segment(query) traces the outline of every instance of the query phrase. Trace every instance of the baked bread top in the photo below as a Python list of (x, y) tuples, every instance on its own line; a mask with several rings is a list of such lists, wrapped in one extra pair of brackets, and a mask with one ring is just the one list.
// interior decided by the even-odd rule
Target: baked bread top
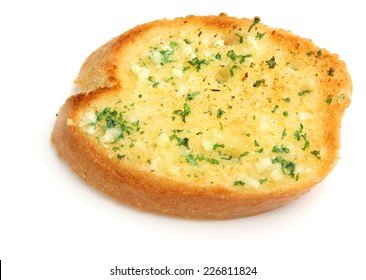
[(263, 25), (258, 17), (251, 20), (234, 18), (223, 15), (206, 17), (192, 16), (170, 20), (164, 19), (139, 26), (113, 39), (90, 55), (84, 63), (76, 80), (81, 93), (70, 97), (61, 110), (53, 134), (53, 140), (60, 153), (85, 180), (119, 200), (142, 209), (191, 218), (228, 218), (255, 214), (280, 206), (306, 192), (325, 177), (333, 168), (338, 158), (341, 120), (344, 112), (350, 103), (352, 84), (345, 65), (337, 56), (290, 32)]

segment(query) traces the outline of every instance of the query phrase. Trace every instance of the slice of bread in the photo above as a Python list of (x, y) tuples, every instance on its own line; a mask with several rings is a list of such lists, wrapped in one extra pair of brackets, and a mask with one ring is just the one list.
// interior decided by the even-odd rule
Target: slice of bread
[(257, 17), (252, 20), (232, 18), (222, 14), (218, 16), (191, 16), (170, 20), (164, 19), (138, 26), (115, 38), (98, 49), (86, 59), (76, 80), (81, 93), (71, 96), (60, 109), (52, 135), (52, 140), (59, 153), (84, 180), (119, 201), (140, 209), (175, 216), (199, 219), (223, 219), (253, 215), (281, 206), (309, 191), (315, 185), (324, 179), (336, 164), (340, 145), (340, 130), (343, 113), (350, 103), (352, 83), (345, 64), (337, 56), (290, 32), (263, 25)]

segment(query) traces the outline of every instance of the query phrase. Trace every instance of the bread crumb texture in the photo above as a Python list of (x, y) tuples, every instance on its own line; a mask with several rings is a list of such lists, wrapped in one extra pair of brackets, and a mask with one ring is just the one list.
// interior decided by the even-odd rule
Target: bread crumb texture
[[(185, 185), (187, 189), (220, 189), (231, 194), (276, 194), (300, 191), (304, 192), (323, 179), (333, 168), (338, 158), (340, 126), (343, 113), (350, 102), (351, 90), (351, 81), (345, 65), (336, 55), (316, 46), (309, 40), (298, 37), (289, 32), (264, 26), (258, 17), (251, 20), (231, 18), (225, 15), (207, 17), (189, 17), (172, 20), (162, 20), (139, 26), (114, 39), (91, 55), (86, 61), (76, 82), (84, 93), (76, 113), (68, 117), (66, 125), (71, 126), (111, 162), (122, 170), (134, 170)], [(104, 87), (111, 88), (108, 92), (96, 90)]]

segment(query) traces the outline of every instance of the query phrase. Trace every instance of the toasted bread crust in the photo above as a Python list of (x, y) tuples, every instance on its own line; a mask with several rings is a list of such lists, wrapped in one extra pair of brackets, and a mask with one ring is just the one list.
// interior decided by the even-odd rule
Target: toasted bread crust
[[(344, 110), (350, 103), (350, 96), (352, 89), (352, 85), (344, 63), (338, 59), (338, 56), (329, 54), (326, 50), (322, 49), (323, 54), (319, 61), (324, 72), (331, 67), (335, 67), (339, 78), (325, 81), (326, 85), (330, 89), (341, 88), (345, 94), (346, 101), (338, 106), (324, 108), (326, 112), (323, 117), (324, 129), (327, 133), (323, 140), (330, 149), (328, 155), (319, 168), (318, 176), (292, 187), (284, 189), (252, 190), (242, 191), (214, 186), (207, 188), (204, 185), (198, 188), (182, 181), (166, 178), (147, 171), (133, 169), (126, 165), (121, 166), (120, 162), (115, 158), (108, 157), (101, 147), (95, 145), (81, 130), (73, 121), (93, 101), (102, 98), (107, 98), (125, 87), (125, 81), (118, 79), (118, 73), (120, 66), (117, 59), (126, 49), (149, 30), (171, 25), (181, 28), (188, 23), (216, 30), (232, 28), (240, 24), (245, 25), (250, 24), (251, 20), (231, 18), (223, 14), (219, 16), (200, 17), (192, 16), (171, 20), (161, 20), (139, 26), (113, 39), (90, 55), (83, 65), (75, 82), (83, 93), (71, 96), (61, 108), (56, 121), (52, 136), (52, 140), (62, 158), (89, 184), (99, 189), (103, 192), (121, 202), (142, 210), (186, 218), (203, 219), (224, 219), (249, 216), (267, 211), (281, 206), (297, 198), (307, 192), (324, 178), (332, 169), (337, 162), (340, 143), (340, 126)], [(272, 40), (295, 52), (302, 52), (315, 47), (311, 41), (297, 37), (284, 30), (268, 28), (272, 36)]]

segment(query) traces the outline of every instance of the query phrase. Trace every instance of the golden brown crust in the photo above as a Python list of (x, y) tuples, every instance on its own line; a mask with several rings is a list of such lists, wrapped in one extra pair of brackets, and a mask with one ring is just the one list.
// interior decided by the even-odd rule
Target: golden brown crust
[[(281, 206), (309, 191), (314, 185), (322, 180), (331, 170), (337, 161), (339, 145), (340, 124), (345, 108), (349, 105), (352, 86), (350, 79), (333, 79), (329, 81), (325, 81), (329, 89), (324, 91), (331, 93), (334, 88), (339, 87), (343, 88), (347, 99), (342, 105), (325, 108), (334, 112), (324, 112), (324, 119), (325, 129), (328, 133), (325, 140), (332, 148), (320, 174), (319, 177), (294, 188), (278, 190), (240, 192), (218, 187), (204, 188), (193, 188), (185, 183), (155, 175), (154, 173), (130, 169), (126, 166), (122, 168), (118, 161), (110, 158), (86, 136), (77, 125), (67, 120), (73, 120), (90, 103), (102, 96), (111, 95), (118, 89), (124, 86), (122, 81), (117, 79), (119, 66), (116, 60), (120, 53), (148, 30), (167, 25), (183, 26), (188, 22), (214, 29), (227, 29), (251, 21), (244, 19), (234, 19), (223, 14), (219, 16), (201, 17), (192, 16), (173, 20), (162, 20), (139, 26), (112, 40), (91, 54), (83, 65), (77, 78), (76, 83), (81, 91), (88, 92), (71, 96), (61, 108), (52, 135), (52, 140), (59, 153), (86, 182), (119, 201), (143, 210), (181, 217), (199, 219), (224, 219), (249, 216), (267, 211)], [(285, 31), (277, 29), (272, 31), (272, 36), (274, 43), (282, 44), (296, 53), (313, 47), (312, 42), (292, 35)], [(327, 63), (338, 70), (337, 75), (349, 77), (344, 62), (338, 60), (338, 56), (330, 55), (326, 50), (322, 50), (324, 55), (319, 58), (319, 63)], [(326, 65), (321, 69), (327, 69)]]

